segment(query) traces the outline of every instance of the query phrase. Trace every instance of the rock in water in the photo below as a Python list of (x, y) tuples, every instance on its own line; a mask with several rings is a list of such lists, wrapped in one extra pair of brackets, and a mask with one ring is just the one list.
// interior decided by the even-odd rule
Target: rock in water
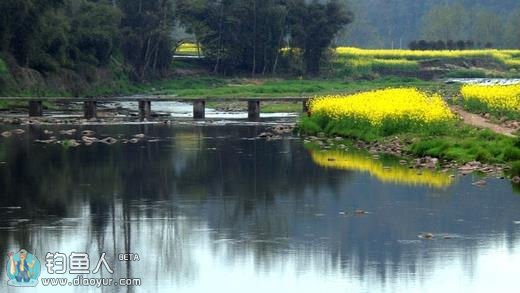
[(434, 237), (435, 236), (431, 233), (422, 233), (418, 236), (421, 238), (428, 239), (433, 239)]
[(36, 143), (49, 144), (55, 143), (58, 141), (54, 138), (50, 138), (52, 139), (44, 140), (35, 140)]
[(60, 131), (60, 134), (65, 135), (69, 135), (69, 136), (73, 135), (78, 131), (75, 129), (72, 129), (68, 130), (64, 130)]
[(82, 135), (85, 136), (92, 136), (96, 133), (94, 131), (90, 130), (84, 130), (83, 132), (82, 130)]
[(110, 137), (108, 137), (99, 141), (102, 143), (104, 143), (110, 145), (114, 144), (118, 142), (117, 139)]
[(21, 134), (25, 133), (25, 130), (21, 129), (16, 129), (12, 131), (12, 133), (20, 135), (18, 134)]
[(86, 144), (84, 145), (89, 146), (98, 141), (98, 139), (93, 137), (83, 136), (82, 137), (82, 141)]
[(472, 184), (472, 185), (482, 187), (486, 185), (487, 184), (485, 180), (480, 180), (478, 181), (477, 181), (473, 183)]

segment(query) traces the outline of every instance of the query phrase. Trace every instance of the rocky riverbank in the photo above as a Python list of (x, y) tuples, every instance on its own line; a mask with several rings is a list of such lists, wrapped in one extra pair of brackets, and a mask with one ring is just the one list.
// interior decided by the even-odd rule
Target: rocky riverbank
[[(482, 186), (486, 184), (486, 179), (492, 177), (504, 179), (511, 168), (508, 164), (490, 164), (474, 161), (464, 163), (446, 160), (428, 156), (421, 157), (417, 157), (407, 151), (408, 147), (414, 142), (411, 140), (404, 140), (396, 137), (374, 142), (367, 142), (360, 140), (348, 140), (341, 137), (329, 138), (321, 135), (319, 136), (304, 136), (304, 143), (308, 144), (323, 151), (334, 150), (338, 150), (347, 151), (351, 149), (366, 151), (375, 160), (380, 160), (382, 155), (389, 155), (396, 158), (401, 166), (404, 166), (418, 171), (426, 169), (436, 170), (445, 173), (451, 173), (450, 176), (454, 177), (458, 175), (463, 176), (469, 175), (474, 173), (482, 176), (482, 179), (473, 183), (477, 186)], [(520, 183), (520, 177), (514, 177), (510, 179), (515, 183)]]

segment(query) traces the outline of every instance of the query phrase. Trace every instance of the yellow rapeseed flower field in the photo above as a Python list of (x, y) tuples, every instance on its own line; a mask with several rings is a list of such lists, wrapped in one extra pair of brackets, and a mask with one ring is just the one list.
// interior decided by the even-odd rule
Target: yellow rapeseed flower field
[(520, 113), (520, 84), (515, 85), (496, 85), (492, 86), (478, 85), (464, 85), (461, 90), (461, 95), (464, 102), (471, 107), (471, 104), (477, 103), (491, 111), (503, 111), (507, 112)]
[(365, 92), (346, 96), (342, 95), (336, 95), (317, 97), (311, 100), (310, 105), (310, 110), (312, 114), (337, 120), (347, 119), (356, 122), (367, 122), (374, 127), (384, 126), (383, 123), (401, 123), (409, 125), (423, 126), (441, 122), (445, 122), (454, 118), (453, 114), (441, 96), (436, 94), (429, 95), (414, 88), (398, 88), (396, 89), (388, 89)]
[(320, 166), (328, 168), (359, 171), (363, 172), (367, 172), (381, 181), (385, 182), (409, 185), (422, 185), (437, 188), (445, 188), (449, 186), (453, 183), (453, 179), (448, 174), (437, 172), (430, 170), (424, 170), (420, 171), (397, 165), (388, 168), (381, 161), (372, 159), (364, 155), (354, 153), (339, 151), (316, 151), (312, 150), (311, 155), (314, 162)]
[[(509, 68), (520, 68), (520, 50), (477, 49), (471, 50), (416, 50), (394, 49), (364, 49), (352, 47), (337, 47), (336, 54), (341, 57), (347, 58), (349, 65), (356, 65), (355, 62), (360, 62), (364, 64), (381, 64), (381, 60), (393, 60), (393, 63), (386, 63), (386, 65), (392, 65), (398, 69), (404, 66), (410, 66), (413, 64), (408, 61), (413, 61), (431, 59), (446, 59), (465, 58), (469, 59), (484, 58), (491, 58), (503, 64)], [(361, 61), (353, 61), (360, 58)]]
[(464, 50), (415, 50), (393, 49), (364, 49), (352, 47), (336, 47), (336, 53), (341, 56), (365, 57), (387, 59), (418, 59), (441, 58), (469, 58), (492, 57), (498, 60), (512, 59), (520, 53), (520, 50), (508, 50), (486, 49)]

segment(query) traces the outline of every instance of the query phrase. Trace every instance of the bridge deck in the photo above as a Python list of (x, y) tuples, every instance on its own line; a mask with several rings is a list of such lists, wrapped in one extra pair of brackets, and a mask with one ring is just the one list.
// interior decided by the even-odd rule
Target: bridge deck
[(260, 103), (268, 101), (302, 102), (302, 111), (308, 113), (308, 103), (309, 97), (207, 97), (203, 98), (199, 97), (185, 97), (153, 95), (142, 96), (116, 97), (80, 97), (76, 98), (70, 97), (0, 97), (0, 101), (14, 101), (27, 102), (29, 106), (29, 116), (34, 117), (43, 116), (43, 102), (61, 102), (65, 103), (80, 102), (84, 103), (84, 116), (88, 119), (95, 118), (97, 114), (97, 104), (105, 102), (138, 102), (139, 115), (142, 119), (146, 119), (150, 118), (152, 113), (151, 106), (151, 102), (167, 102), (171, 101), (184, 102), (188, 102), (193, 104), (193, 117), (196, 119), (205, 119), (205, 109), (207, 101), (226, 102), (242, 101), (248, 103), (248, 117), (252, 120), (257, 120), (260, 116)]
[(260, 101), (299, 102), (307, 100), (311, 97), (304, 96), (300, 97), (220, 97), (182, 97), (162, 95), (154, 95), (150, 96), (145, 96), (114, 97), (0, 97), (0, 101), (38, 101), (61, 102), (84, 102), (88, 101), (105, 102), (136, 102), (140, 101), (161, 102), (168, 102), (172, 101), (181, 102), (191, 102), (195, 101), (218, 102), (249, 101)]

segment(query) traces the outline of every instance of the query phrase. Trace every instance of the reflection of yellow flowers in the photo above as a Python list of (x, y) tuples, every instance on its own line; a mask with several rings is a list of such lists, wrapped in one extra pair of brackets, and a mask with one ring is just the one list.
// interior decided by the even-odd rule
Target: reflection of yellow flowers
[(401, 89), (391, 89), (372, 91), (346, 96), (339, 95), (319, 97), (312, 99), (310, 103), (310, 109), (313, 113), (335, 119), (341, 119), (345, 118), (360, 121), (367, 121), (373, 126), (381, 126), (383, 122), (389, 120), (420, 125), (424, 125), (447, 121), (454, 117), (447, 105), (439, 95), (429, 95), (412, 88), (403, 88)]
[(383, 182), (388, 182), (409, 185), (423, 185), (438, 188), (445, 188), (451, 185), (453, 179), (446, 174), (427, 170), (418, 171), (398, 165), (393, 166), (390, 168), (385, 168), (383, 162), (375, 160), (363, 155), (343, 152), (344, 151), (311, 151), (311, 155), (314, 162), (323, 167), (336, 169), (360, 171), (369, 173)]
[(462, 87), (461, 94), (464, 101), (475, 101), (480, 103), (493, 110), (502, 110), (514, 112), (520, 112), (520, 84), (515, 85), (496, 85), (492, 86), (476, 85), (466, 85)]

